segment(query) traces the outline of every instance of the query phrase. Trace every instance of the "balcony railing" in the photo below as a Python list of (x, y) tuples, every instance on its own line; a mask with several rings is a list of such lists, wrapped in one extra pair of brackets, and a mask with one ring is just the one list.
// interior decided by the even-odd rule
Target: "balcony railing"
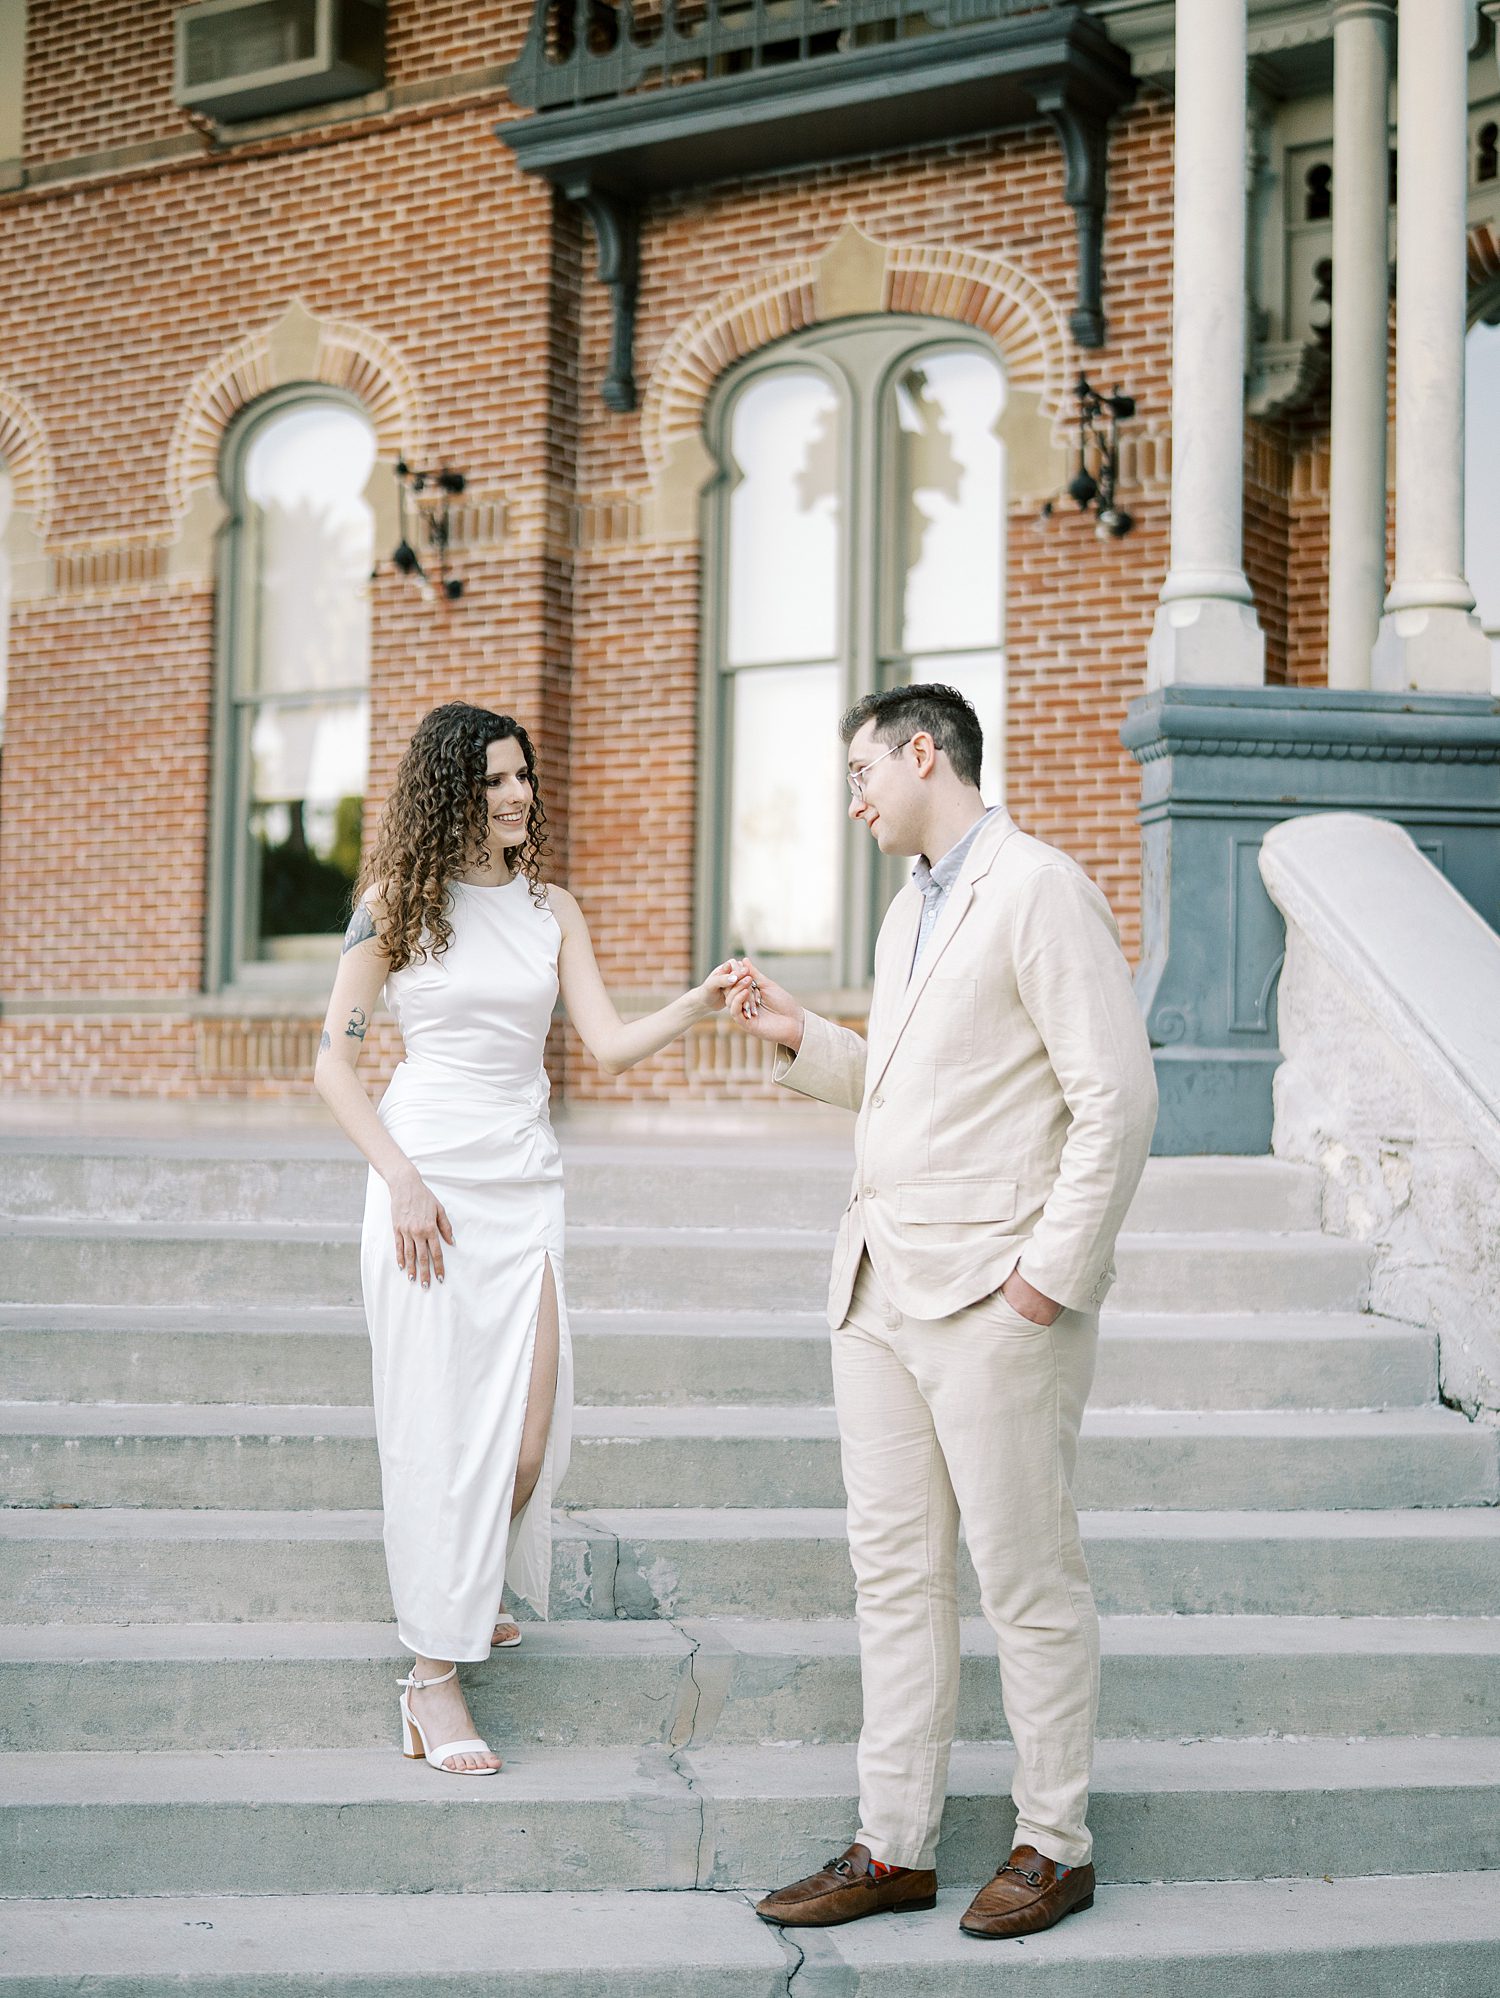
[(539, 0), (528, 41), (508, 81), (515, 102), (538, 109), (580, 104), (670, 85), (699, 83), (829, 59), (979, 24), (1043, 18), (1076, 11), (1076, 0), (617, 0)]
[(1107, 121), (1135, 92), (1128, 59), (1079, 0), (537, 0), (529, 37), (507, 80), (513, 101), (538, 115), (505, 121), (497, 130), (523, 169), (545, 176), (586, 208), (600, 243), (600, 276), (615, 292), (615, 342), (604, 399), (616, 409), (635, 406), (630, 357), (640, 207), (656, 193), (979, 136), (1044, 119), (1057, 130), (1066, 163), (1065, 198), (1076, 214), (1079, 285), (1071, 325), (1080, 346), (1102, 344), (1101, 259)]

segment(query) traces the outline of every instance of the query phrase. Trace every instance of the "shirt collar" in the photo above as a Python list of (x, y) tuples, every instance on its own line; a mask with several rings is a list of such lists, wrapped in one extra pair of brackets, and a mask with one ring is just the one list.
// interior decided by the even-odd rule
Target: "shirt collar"
[(945, 894), (951, 889), (979, 832), (1003, 808), (991, 807), (936, 863), (930, 863), (925, 855), (918, 855), (913, 868), (912, 880), (925, 897), (930, 886)]

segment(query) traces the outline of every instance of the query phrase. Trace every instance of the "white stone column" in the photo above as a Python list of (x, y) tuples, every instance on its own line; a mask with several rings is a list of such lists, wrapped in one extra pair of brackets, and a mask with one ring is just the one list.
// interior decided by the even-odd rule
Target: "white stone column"
[(1175, 9), (1176, 81), (1175, 87), (1171, 560), (1148, 651), (1148, 688), (1171, 683), (1258, 685), (1264, 680), (1264, 641), (1242, 565), (1244, 352), (1246, 309), (1247, 94), (1246, 0), (1193, 0)]
[(1389, 280), (1388, 237), (1388, 123), (1393, 0), (1334, 0), (1333, 322), (1332, 327), (1330, 550), (1328, 679), (1331, 688), (1367, 688), (1385, 593)]
[(1396, 368), (1396, 568), (1372, 660), (1372, 683), (1378, 690), (1483, 693), (1491, 688), (1490, 646), (1473, 611), (1475, 599), (1463, 572), (1464, 371), (1466, 320), (1467, 53), (1465, 0), (1426, 0), (1398, 8), (1398, 161)]

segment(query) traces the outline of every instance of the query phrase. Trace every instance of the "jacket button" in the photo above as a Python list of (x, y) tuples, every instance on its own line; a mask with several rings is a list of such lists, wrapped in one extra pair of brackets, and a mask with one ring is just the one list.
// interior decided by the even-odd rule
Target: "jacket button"
[(881, 1095), (877, 1094), (871, 1098), (871, 1107), (876, 1108), (883, 1107), (884, 1098)]
[(872, 1186), (867, 1186), (862, 1189), (862, 1196), (866, 1199), (874, 1199), (876, 1196), (876, 1191)]

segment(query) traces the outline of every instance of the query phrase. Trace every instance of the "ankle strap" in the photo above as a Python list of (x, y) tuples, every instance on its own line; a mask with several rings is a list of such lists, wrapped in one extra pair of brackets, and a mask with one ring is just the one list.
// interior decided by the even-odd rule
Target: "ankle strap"
[(414, 1666), (411, 1673), (397, 1681), (398, 1685), (415, 1690), (424, 1690), (430, 1687), (441, 1684), (456, 1677), (456, 1663), (446, 1673), (432, 1678), (424, 1679), (417, 1678)]

